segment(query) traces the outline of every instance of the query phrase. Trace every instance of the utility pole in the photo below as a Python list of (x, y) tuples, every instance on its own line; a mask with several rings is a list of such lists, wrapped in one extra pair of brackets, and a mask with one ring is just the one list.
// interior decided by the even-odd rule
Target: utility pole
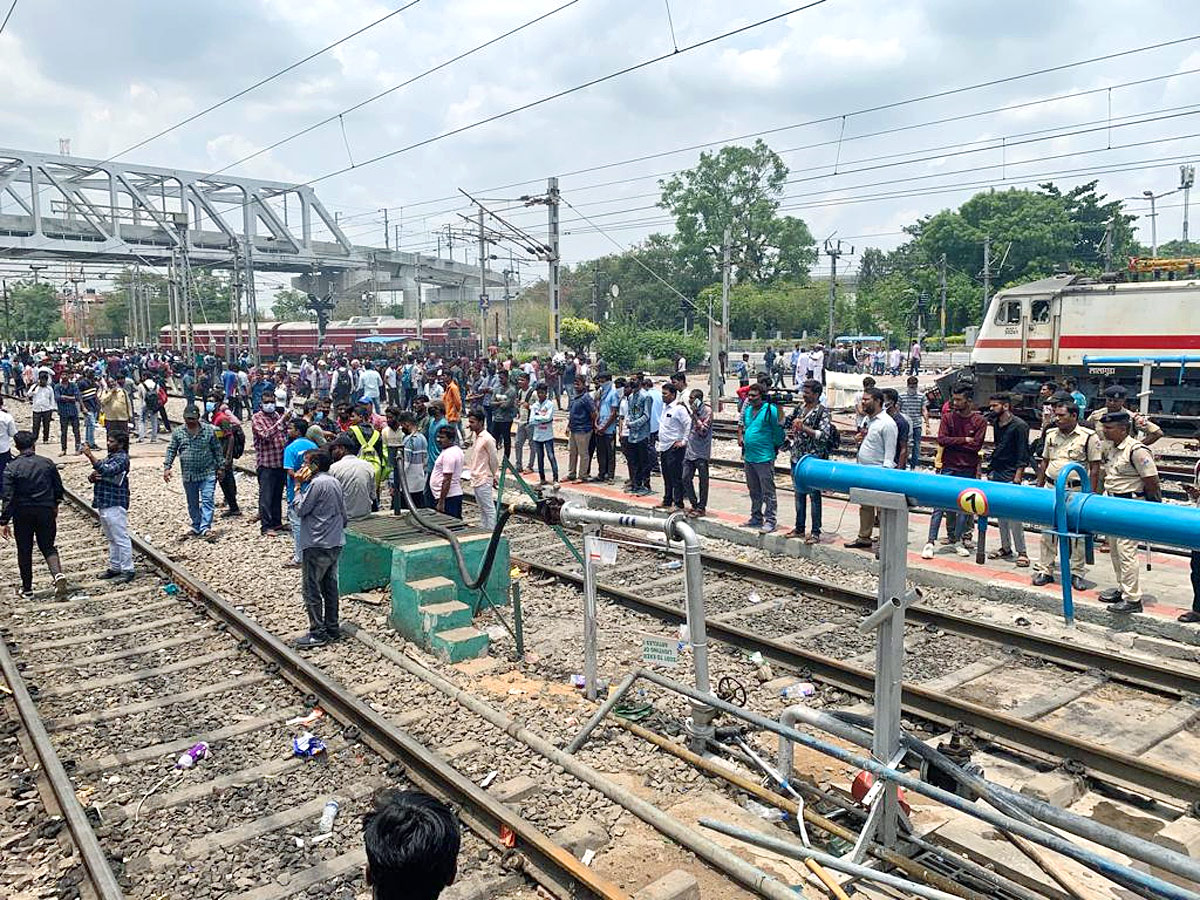
[(385, 249), (391, 249), (390, 244), (390, 231), (388, 213), (388, 209), (383, 207), (380, 211), (383, 215), (383, 225), (385, 244)]
[[(730, 304), (729, 299), (731, 272), (731, 262), (730, 229), (727, 225), (723, 233), (722, 258), (721, 330), (721, 348), (728, 359), (730, 351)], [(712, 365), (717, 367), (719, 360), (714, 358)]]
[[(827, 347), (832, 348), (834, 344), (835, 334), (835, 315), (837, 272), (838, 259), (847, 253), (842, 248), (842, 243), (839, 238), (833, 245), (828, 237), (824, 243), (824, 251), (830, 259), (831, 265), (830, 285), (828, 307), (827, 340)], [(854, 254), (853, 245), (848, 252), (850, 256)]]
[(505, 333), (509, 351), (512, 352), (513, 344), (511, 326), (511, 303), (510, 280), (513, 273), (513, 258), (510, 251), (510, 268), (503, 269), (504, 287), (505, 317)]
[(39, 284), (39, 272), (50, 267), (44, 264), (30, 264), (29, 268), (33, 271), (34, 286)]
[(1183, 193), (1183, 210), (1182, 239), (1185, 244), (1189, 241), (1189, 211), (1190, 189), (1194, 185), (1195, 171), (1194, 165), (1188, 164), (1180, 167), (1180, 188)]
[(547, 191), (548, 223), (550, 253), (549, 264), (550, 335), (550, 341), (553, 351), (559, 351), (560, 297), (560, 250), (559, 217), (560, 195), (557, 177), (549, 177)]
[(944, 352), (946, 343), (947, 311), (946, 307), (947, 301), (947, 258), (945, 253), (942, 253), (940, 261), (940, 271), (939, 275), (940, 285), (940, 326), (939, 330), (940, 340), (940, 349)]
[(477, 209), (479, 269), (479, 299), (481, 358), (487, 355), (487, 325), (488, 311), (490, 306), (486, 282), (486, 246), (484, 228), (484, 210), (481, 204)]
[(247, 309), (247, 342), (250, 359), (256, 364), (261, 362), (259, 351), (258, 317), (252, 252), (253, 240), (248, 231), (245, 238), (244, 267), (244, 285), (246, 293)]
[(990, 236), (985, 236), (983, 243), (983, 268), (982, 272), (983, 284), (983, 291), (982, 314), (986, 317), (990, 297), (991, 275)]
[(169, 327), (172, 349), (179, 353), (181, 347), (180, 338), (178, 308), (177, 255), (176, 251), (172, 250), (168, 270), (168, 301)]

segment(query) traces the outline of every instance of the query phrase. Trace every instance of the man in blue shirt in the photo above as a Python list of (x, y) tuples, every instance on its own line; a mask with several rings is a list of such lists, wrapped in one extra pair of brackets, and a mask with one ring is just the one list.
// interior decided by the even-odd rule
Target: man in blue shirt
[(1069, 392), (1079, 410), (1079, 417), (1080, 421), (1086, 420), (1087, 414), (1087, 398), (1078, 388), (1077, 380), (1074, 377), (1068, 376), (1063, 379), (1064, 389)]
[[(449, 424), (445, 414), (445, 408), (442, 401), (438, 400), (428, 404), (429, 420), (425, 433), (427, 445), (427, 451), (425, 475), (425, 508), (434, 508), (434, 497), (429, 484), (429, 479), (441, 449), (437, 446), (436, 436), (440, 428)], [(410, 494), (412, 489), (410, 485)]]
[(763, 386), (756, 383), (749, 386), (745, 405), (739, 416), (739, 444), (742, 448), (746, 480), (750, 492), (751, 506), (750, 518), (741, 526), (760, 530), (765, 535), (775, 531), (777, 524), (777, 507), (774, 465), (780, 444), (781, 426), (777, 409), (774, 404), (765, 401)]
[(659, 457), (654, 449), (657, 445), (660, 422), (664, 404), (661, 389), (655, 387), (651, 378), (645, 377), (643, 383), (644, 389), (650, 405), (649, 416), (650, 440), (649, 438), (651, 472), (656, 475), (661, 473)]
[(587, 390), (583, 376), (577, 376), (573, 382), (570, 397), (568, 421), (569, 456), (569, 474), (566, 481), (585, 481), (589, 479), (591, 464), (590, 451), (590, 443), (596, 423), (596, 407), (591, 395)]
[(606, 370), (597, 376), (599, 387), (599, 396), (594, 437), (598, 468), (596, 480), (611, 484), (615, 481), (615, 440), (620, 402), (620, 396), (612, 384), (612, 377)]
[(291, 527), (294, 544), (293, 562), (283, 564), (285, 568), (300, 568), (302, 564), (302, 556), (299, 544), (300, 518), (298, 512), (293, 507), (295, 492), (295, 472), (303, 465), (305, 452), (317, 449), (316, 443), (306, 437), (309, 423), (301, 417), (295, 417), (289, 420), (287, 427), (287, 441), (283, 454), (283, 466), (286, 476), (285, 488), (289, 523)]
[(651, 401), (646, 391), (642, 389), (640, 376), (633, 376), (627, 384), (628, 417), (626, 423), (632, 467), (629, 493), (636, 496), (650, 495), (651, 451), (649, 426)]

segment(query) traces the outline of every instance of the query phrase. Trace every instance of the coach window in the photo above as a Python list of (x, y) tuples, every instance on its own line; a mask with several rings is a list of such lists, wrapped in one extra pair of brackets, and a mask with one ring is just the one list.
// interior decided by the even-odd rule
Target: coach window
[(1003, 325), (1015, 325), (1020, 323), (1021, 319), (1021, 304), (1019, 300), (1008, 300), (998, 305), (995, 320), (996, 324)]
[(1042, 324), (1048, 322), (1050, 318), (1050, 301), (1045, 299), (1031, 301), (1031, 321), (1035, 324)]

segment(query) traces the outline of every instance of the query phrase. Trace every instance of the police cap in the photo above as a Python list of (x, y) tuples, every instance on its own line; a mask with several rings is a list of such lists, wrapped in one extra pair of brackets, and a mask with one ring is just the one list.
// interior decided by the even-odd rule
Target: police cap
[(1128, 389), (1121, 385), (1111, 385), (1105, 389), (1104, 394), (1105, 398), (1110, 399), (1126, 399), (1128, 396)]

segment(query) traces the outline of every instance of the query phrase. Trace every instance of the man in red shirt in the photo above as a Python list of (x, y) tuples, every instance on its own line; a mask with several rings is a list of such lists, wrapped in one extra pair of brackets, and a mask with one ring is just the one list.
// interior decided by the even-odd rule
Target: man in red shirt
[[(980, 466), (980, 454), (986, 437), (987, 421), (973, 406), (973, 387), (959, 384), (953, 390), (948, 412), (944, 411), (940, 420), (937, 441), (942, 450), (942, 474), (963, 478), (978, 479)], [(951, 521), (950, 544), (955, 546), (959, 556), (969, 556), (971, 515), (955, 512)], [(923, 558), (933, 558), (934, 545), (943, 514), (943, 510), (935, 510), (931, 517), (928, 541), (922, 553)]]

